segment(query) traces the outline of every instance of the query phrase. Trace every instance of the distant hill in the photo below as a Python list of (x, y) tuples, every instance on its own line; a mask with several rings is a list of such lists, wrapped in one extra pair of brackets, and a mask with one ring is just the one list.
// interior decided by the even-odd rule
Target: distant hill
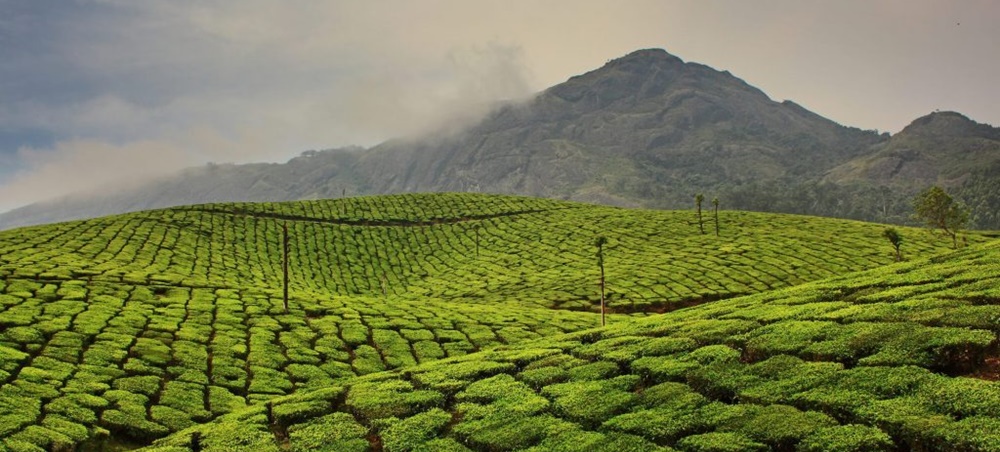
[(865, 184), (885, 187), (897, 195), (909, 196), (931, 185), (940, 185), (954, 192), (973, 209), (974, 219), (980, 227), (1000, 228), (1000, 217), (996, 214), (1000, 208), (1000, 128), (978, 123), (958, 113), (952, 112), (936, 112), (917, 119), (870, 154), (853, 159), (830, 171), (825, 179), (841, 185)]
[(789, 176), (814, 177), (848, 159), (859, 156), (882, 138), (874, 133), (843, 127), (790, 102), (778, 103), (736, 77), (696, 63), (686, 63), (662, 50), (641, 50), (610, 62), (601, 68), (573, 78), (543, 92), (527, 103), (504, 106), (475, 126), (457, 136), (433, 141), (391, 141), (359, 156), (359, 173), (374, 175), (369, 189), (378, 192), (453, 190), (462, 191), (475, 190), (660, 207), (688, 206), (695, 192), (728, 183)]
[(175, 176), (109, 196), (77, 196), (33, 205), (0, 215), (0, 228), (201, 202), (295, 200), (363, 194), (452, 191), (517, 194), (627, 206), (677, 208), (690, 206), (695, 192), (719, 197), (725, 207), (903, 223), (909, 221), (909, 198), (926, 183), (939, 182), (960, 191), (977, 210), (974, 218), (980, 227), (1000, 228), (1000, 219), (989, 208), (997, 203), (991, 169), (998, 164), (996, 128), (976, 123), (956, 113), (938, 113), (919, 119), (895, 136), (841, 126), (790, 101), (778, 102), (730, 73), (683, 60), (658, 48), (636, 51), (539, 93), (528, 101), (501, 105), (478, 123), (462, 131), (391, 140), (372, 148), (312, 152), (282, 164), (218, 165), (188, 170)]

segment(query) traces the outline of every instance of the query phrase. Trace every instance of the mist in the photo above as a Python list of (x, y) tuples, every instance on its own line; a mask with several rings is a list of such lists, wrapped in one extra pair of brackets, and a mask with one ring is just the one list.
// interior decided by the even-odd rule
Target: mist
[(245, 0), (238, 3), (220, 0), (92, 0), (75, 2), (10, 2), (0, 23), (0, 210), (101, 186), (108, 191), (185, 167), (207, 163), (282, 162), (306, 150), (358, 145), (368, 147), (393, 138), (452, 131), (473, 124), (498, 102), (521, 99), (639, 48), (659, 47), (683, 58), (735, 73), (778, 100), (789, 99), (846, 125), (897, 132), (912, 119), (936, 109), (957, 110), (988, 123), (1000, 123), (1000, 101), (992, 84), (1000, 75), (1000, 61), (986, 56), (1000, 44), (1000, 8), (991, 2), (854, 1), (820, 4), (784, 0), (761, 5), (732, 2), (629, 1), (621, 3), (558, 0), (547, 2), (384, 1), (374, 2)]

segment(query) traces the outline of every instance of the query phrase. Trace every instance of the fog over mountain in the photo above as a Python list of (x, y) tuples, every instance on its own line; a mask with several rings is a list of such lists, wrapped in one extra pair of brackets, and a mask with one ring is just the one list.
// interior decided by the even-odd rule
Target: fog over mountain
[(35, 204), (0, 215), (0, 227), (4, 228), (176, 205), (223, 201), (274, 201), (419, 191), (473, 191), (520, 194), (629, 206), (688, 208), (696, 192), (719, 197), (724, 207), (812, 214), (891, 222), (907, 222), (909, 213), (908, 197), (931, 183), (940, 183), (962, 195), (975, 208), (974, 219), (979, 227), (997, 227), (994, 173), (1000, 171), (1000, 134), (997, 129), (953, 112), (934, 113), (918, 119), (896, 135), (842, 126), (791, 101), (776, 102), (760, 90), (728, 72), (683, 60), (661, 49), (638, 50), (543, 91), (529, 99), (496, 104), (476, 123), (444, 126), (435, 132), (391, 140), (370, 148), (349, 148), (311, 151), (282, 164), (216, 164), (193, 168), (110, 194), (81, 195)]

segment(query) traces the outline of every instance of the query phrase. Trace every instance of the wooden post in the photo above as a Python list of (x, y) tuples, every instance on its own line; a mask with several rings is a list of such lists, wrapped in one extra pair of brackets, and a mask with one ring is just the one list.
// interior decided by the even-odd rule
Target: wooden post
[(475, 231), (475, 239), (476, 253), (476, 257), (479, 258), (480, 254), (480, 245), (479, 247), (480, 241), (480, 231), (481, 225), (477, 224), (473, 226), (473, 227)]
[(600, 278), (601, 300), (601, 322), (602, 328), (606, 323), (605, 317), (606, 313), (605, 294), (605, 274), (603, 262), (603, 259), (601, 259), (600, 264), (600, 270), (601, 274)]
[(598, 247), (597, 255), (600, 272), (600, 299), (601, 321), (601, 327), (605, 326), (606, 322), (606, 309), (605, 286), (605, 274), (603, 256), (603, 245), (607, 243), (607, 239), (603, 236), (599, 236), (595, 241), (595, 245)]
[(289, 240), (287, 222), (282, 224), (283, 238), (283, 307), (286, 314), (288, 313), (288, 296), (289, 276), (289, 272), (288, 268), (289, 264)]

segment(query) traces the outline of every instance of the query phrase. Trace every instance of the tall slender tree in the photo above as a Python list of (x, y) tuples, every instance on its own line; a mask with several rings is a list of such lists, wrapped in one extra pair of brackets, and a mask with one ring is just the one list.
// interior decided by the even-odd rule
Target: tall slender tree
[(903, 241), (902, 237), (895, 228), (888, 227), (883, 232), (883, 237), (887, 238), (890, 242), (894, 248), (895, 252), (895, 260), (898, 262), (902, 260), (900, 248)]
[(714, 197), (711, 201), (714, 209), (715, 234), (717, 237), (720, 235), (719, 230), (719, 218), (718, 213), (719, 205), (719, 201), (718, 197)]
[(703, 234), (705, 233), (704, 231), (702, 213), (702, 203), (704, 199), (703, 194), (699, 193), (695, 195), (696, 207), (700, 232)]
[(603, 326), (607, 323), (605, 319), (606, 313), (605, 286), (605, 274), (603, 254), (603, 246), (608, 242), (605, 236), (598, 236), (595, 241), (595, 245), (597, 248), (597, 255), (598, 265), (600, 269), (600, 278), (599, 282), (600, 288), (601, 325)]

